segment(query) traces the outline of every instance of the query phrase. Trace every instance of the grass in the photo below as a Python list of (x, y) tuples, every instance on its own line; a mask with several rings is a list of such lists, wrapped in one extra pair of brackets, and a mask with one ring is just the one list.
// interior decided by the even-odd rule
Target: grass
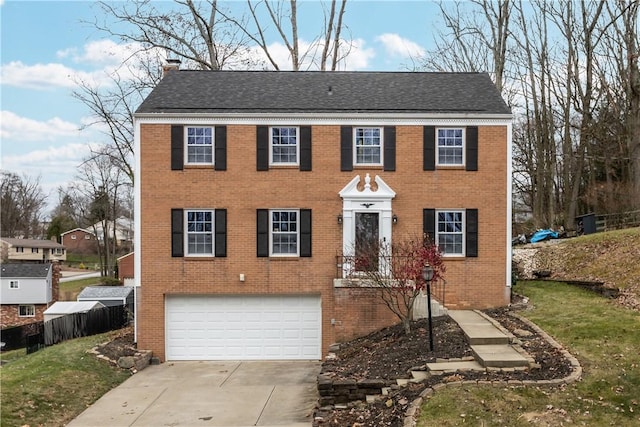
[(98, 285), (103, 282), (104, 278), (100, 277), (95, 277), (93, 278), (89, 278), (81, 279), (65, 282), (60, 283), (59, 288), (61, 301), (75, 301), (79, 293), (87, 286), (94, 285)]
[(59, 426), (67, 423), (78, 415), (105, 393), (131, 376), (129, 372), (111, 367), (108, 363), (99, 360), (92, 355), (86, 353), (87, 350), (100, 343), (108, 341), (112, 332), (73, 340), (46, 348), (30, 355), (26, 355), (24, 350), (2, 353), (2, 360), (8, 362), (1, 367), (1, 408), (0, 423), (3, 427), (24, 426)]
[(566, 278), (576, 278), (586, 280), (596, 280), (603, 281), (613, 287), (640, 292), (638, 285), (638, 277), (640, 277), (640, 263), (633, 261), (640, 259), (640, 227), (628, 229), (587, 235), (561, 241), (557, 244), (546, 247), (540, 251), (539, 256), (543, 266)]
[(455, 426), (462, 425), (485, 426), (519, 426), (530, 423), (545, 426), (568, 425), (601, 426), (640, 426), (640, 313), (616, 306), (613, 302), (581, 289), (554, 282), (524, 282), (517, 285), (516, 291), (529, 297), (534, 308), (522, 313), (564, 345), (580, 362), (584, 369), (582, 381), (556, 388), (532, 387), (511, 387), (499, 388), (475, 386), (440, 390), (423, 404), (418, 426)]

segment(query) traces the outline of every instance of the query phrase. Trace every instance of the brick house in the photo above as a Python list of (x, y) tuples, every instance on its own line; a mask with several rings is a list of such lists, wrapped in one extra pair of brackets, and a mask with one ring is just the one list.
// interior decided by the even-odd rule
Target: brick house
[(135, 253), (131, 252), (118, 258), (117, 257), (118, 273), (118, 279), (122, 284), (131, 286), (133, 285), (134, 273), (134, 254)]
[(75, 228), (61, 234), (61, 242), (66, 248), (68, 252), (76, 254), (94, 254), (98, 252), (98, 240), (93, 232), (82, 228)]
[(510, 297), (510, 203), (511, 113), (486, 73), (312, 72), (169, 71), (135, 113), (136, 173), (136, 286), (140, 286), (137, 337), (139, 348), (150, 349), (162, 360), (249, 359), (321, 359), (332, 343), (350, 339), (398, 321), (375, 297), (371, 289), (344, 279), (359, 239), (391, 242), (395, 239), (427, 232), (439, 245), (446, 260), (446, 305), (450, 308), (485, 308), (507, 305)]
[(21, 262), (19, 263), (6, 263), (0, 264), (0, 280), (1, 310), (0, 323), (2, 328), (22, 325), (44, 320), (43, 312), (52, 304), (58, 300), (60, 272), (59, 263), (33, 263)]

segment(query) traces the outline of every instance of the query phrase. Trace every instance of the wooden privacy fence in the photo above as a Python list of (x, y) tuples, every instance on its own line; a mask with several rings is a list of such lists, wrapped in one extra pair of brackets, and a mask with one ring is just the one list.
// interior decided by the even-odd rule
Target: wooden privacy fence
[(595, 215), (596, 226), (597, 232), (608, 231), (618, 229), (628, 228), (640, 226), (640, 209), (635, 211), (631, 211), (619, 213)]
[(123, 306), (112, 306), (91, 310), (85, 313), (75, 313), (62, 316), (51, 320), (44, 323), (44, 345), (49, 346), (67, 340), (80, 337), (93, 335), (121, 328), (128, 324), (128, 310)]

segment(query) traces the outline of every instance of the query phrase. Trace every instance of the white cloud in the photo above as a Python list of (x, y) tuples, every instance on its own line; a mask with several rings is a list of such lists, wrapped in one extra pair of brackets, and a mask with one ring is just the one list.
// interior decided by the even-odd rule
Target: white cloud
[(3, 140), (12, 139), (23, 142), (32, 141), (51, 141), (57, 138), (62, 137), (79, 136), (79, 125), (65, 121), (57, 117), (52, 118), (46, 121), (39, 121), (17, 115), (10, 111), (4, 110), (0, 112), (0, 136)]
[[(342, 70), (354, 71), (367, 69), (370, 65), (371, 60), (376, 56), (375, 49), (365, 47), (366, 43), (362, 38), (352, 40), (350, 47), (346, 49), (348, 54), (343, 62), (343, 66), (339, 68)], [(344, 52), (345, 48), (342, 49)]]
[(132, 43), (119, 44), (109, 39), (95, 41), (91, 41), (85, 44), (80, 52), (77, 48), (69, 48), (56, 52), (57, 57), (63, 59), (70, 58), (77, 63), (88, 64), (100, 66), (118, 66), (131, 57), (132, 54), (140, 50), (140, 44)]
[(391, 33), (386, 33), (376, 37), (376, 41), (380, 42), (384, 47), (386, 54), (393, 57), (408, 58), (416, 58), (425, 54), (425, 49), (418, 44), (397, 34)]

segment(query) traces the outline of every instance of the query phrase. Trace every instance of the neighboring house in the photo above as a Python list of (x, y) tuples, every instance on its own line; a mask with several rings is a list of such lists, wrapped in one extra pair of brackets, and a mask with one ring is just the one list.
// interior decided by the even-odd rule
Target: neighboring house
[(134, 276), (134, 252), (129, 253), (129, 254), (122, 256), (117, 259), (118, 265), (118, 278), (120, 282), (126, 286), (133, 286)]
[(169, 71), (135, 113), (136, 171), (136, 284), (140, 286), (137, 340), (139, 348), (149, 349), (162, 360), (249, 359), (321, 359), (331, 345), (397, 322), (366, 283), (346, 279), (357, 266), (359, 242), (385, 242), (427, 234), (442, 248), (446, 267), (446, 306), (453, 309), (479, 309), (506, 305), (510, 302), (511, 113), (487, 74), (473, 73), (359, 72), (250, 72)]
[(5, 260), (9, 262), (16, 261), (38, 261), (42, 262), (61, 261), (66, 261), (66, 250), (65, 246), (52, 240), (30, 239), (23, 239), (2, 237), (0, 240), (2, 247), (2, 255)]
[(87, 313), (88, 311), (105, 307), (103, 304), (97, 301), (60, 301), (56, 302), (44, 311), (44, 322), (70, 314), (81, 313)]
[(44, 320), (43, 312), (54, 302), (58, 300), (60, 271), (58, 263), (31, 263), (21, 262), (19, 263), (6, 263), (0, 264), (0, 281), (1, 327), (16, 326)]
[(97, 239), (94, 233), (86, 229), (78, 228), (77, 228), (61, 233), (61, 242), (65, 247), (69, 253), (80, 254), (95, 254), (98, 250)]
[(96, 301), (101, 303), (105, 306), (117, 306), (124, 305), (133, 314), (134, 302), (134, 288), (129, 286), (86, 286), (80, 293), (77, 298), (78, 302)]
[[(124, 217), (120, 217), (113, 221), (107, 221), (106, 228), (107, 228), (108, 238), (112, 238), (115, 226), (115, 232), (116, 246), (131, 246), (133, 241), (134, 228), (132, 220)], [(89, 227), (90, 230), (95, 230), (95, 234), (100, 242), (104, 240), (104, 227), (102, 222), (99, 222)]]

